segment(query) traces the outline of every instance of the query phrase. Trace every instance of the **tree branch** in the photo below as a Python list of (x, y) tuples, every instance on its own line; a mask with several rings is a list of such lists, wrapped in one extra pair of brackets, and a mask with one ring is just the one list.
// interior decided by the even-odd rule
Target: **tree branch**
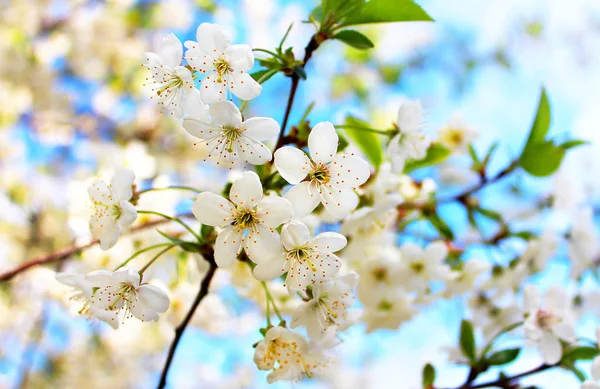
[(203, 254), (204, 257), (210, 264), (209, 270), (204, 277), (201, 282), (199, 291), (193, 303), (181, 324), (176, 327), (175, 332), (175, 336), (170, 346), (168, 353), (167, 358), (163, 367), (159, 383), (156, 389), (162, 389), (166, 387), (167, 381), (167, 376), (175, 354), (177, 347), (186, 328), (189, 324), (196, 310), (203, 298), (207, 296), (209, 286), (217, 268), (212, 252), (211, 254)]
[[(61, 262), (76, 254), (84, 251), (98, 244), (99, 240), (96, 239), (81, 245), (75, 245), (41, 257), (35, 258), (25, 262), (13, 269), (0, 274), (0, 282), (9, 281), (17, 275), (35, 266), (49, 264), (55, 262)], [(170, 222), (170, 220), (160, 219), (133, 227), (127, 234), (131, 234)], [(185, 214), (177, 215), (178, 218), (188, 217), (192, 216), (190, 212)]]
[(457, 389), (480, 389), (492, 387), (496, 387), (506, 389), (510, 389), (514, 388), (514, 381), (527, 376), (533, 375), (538, 373), (558, 366), (558, 364), (549, 365), (547, 364), (543, 364), (528, 371), (509, 377), (500, 378), (496, 380), (474, 385), (470, 382), (466, 383)]

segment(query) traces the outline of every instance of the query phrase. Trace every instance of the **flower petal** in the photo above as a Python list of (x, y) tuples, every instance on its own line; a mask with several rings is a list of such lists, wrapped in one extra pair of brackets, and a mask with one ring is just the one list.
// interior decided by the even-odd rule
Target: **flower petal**
[(237, 97), (243, 100), (250, 100), (258, 96), (262, 90), (262, 86), (247, 73), (239, 72), (229, 73), (229, 91)]
[(321, 201), (329, 213), (336, 218), (341, 219), (349, 215), (351, 211), (357, 207), (359, 200), (353, 189), (344, 187), (333, 187), (330, 185), (321, 185)]
[(242, 126), (242, 117), (241, 113), (235, 104), (230, 101), (223, 101), (221, 102), (217, 102), (210, 105), (209, 111), (211, 118), (211, 124), (218, 126), (226, 126), (238, 128)]
[(326, 163), (332, 160), (337, 152), (339, 138), (332, 123), (328, 122), (321, 122), (311, 129), (308, 139), (308, 147), (310, 151), (311, 159), (316, 162)]
[(248, 45), (242, 44), (237, 44), (229, 46), (225, 50), (225, 58), (230, 66), (232, 67), (232, 72), (247, 72), (253, 67), (254, 63), (254, 56), (252, 50)]
[(147, 306), (141, 301), (138, 301), (131, 306), (130, 309), (131, 314), (138, 319), (144, 322), (153, 322), (158, 320), (159, 316), (157, 312), (151, 308)]
[(114, 272), (113, 277), (113, 284), (124, 283), (129, 284), (137, 288), (140, 283), (140, 274), (136, 271), (134, 269), (125, 267), (118, 270)]
[(88, 194), (90, 198), (93, 202), (102, 204), (107, 205), (111, 205), (115, 203), (109, 188), (103, 181), (96, 179), (88, 188)]
[(236, 259), (240, 249), (243, 238), (243, 232), (236, 229), (232, 226), (228, 226), (218, 234), (215, 245), (215, 262), (220, 267), (229, 267)]
[(261, 165), (271, 160), (272, 158), (271, 151), (262, 143), (250, 137), (244, 136), (240, 136), (236, 141), (237, 149), (239, 153), (242, 157), (245, 162), (255, 165)]
[(113, 272), (106, 270), (96, 270), (98, 271), (93, 271), (85, 275), (85, 279), (94, 287), (103, 287), (111, 284), (113, 279)]
[(318, 235), (313, 239), (311, 240), (310, 245), (318, 251), (320, 252), (329, 253), (337, 252), (345, 247), (347, 243), (347, 239), (344, 235), (334, 232), (325, 232)]
[(294, 185), (300, 183), (310, 171), (312, 165), (310, 160), (304, 152), (292, 146), (285, 146), (275, 151), (274, 156), (274, 163), (281, 176), (289, 183)]
[(281, 263), (285, 255), (281, 243), (279, 234), (273, 230), (260, 225), (258, 225), (253, 232), (252, 230), (245, 239), (245, 250), (247, 255), (254, 263), (259, 264), (273, 262)]
[(235, 208), (231, 202), (219, 195), (209, 192), (203, 192), (198, 195), (192, 206), (192, 211), (194, 215), (200, 223), (211, 226), (224, 226), (232, 222), (235, 214)]
[(596, 380), (600, 380), (600, 357), (595, 357), (592, 362), (591, 373), (592, 373), (592, 377)]
[(307, 226), (301, 222), (296, 220), (294, 220), (284, 225), (281, 231), (281, 240), (284, 247), (289, 251), (290, 251), (303, 246), (310, 240), (311, 236), (310, 232)]
[(536, 311), (540, 308), (541, 302), (541, 297), (538, 288), (534, 285), (529, 284), (524, 287), (523, 294), (524, 308), (526, 312), (532, 312)]
[(555, 364), (559, 362), (562, 356), (562, 347), (558, 338), (554, 335), (548, 332), (544, 331), (541, 339), (539, 344), (543, 359), (545, 363), (551, 365)]
[(282, 275), (285, 271), (283, 267), (285, 260), (282, 255), (279, 260), (275, 261), (269, 261), (259, 264), (257, 264), (253, 270), (253, 274), (256, 279), (260, 281), (269, 281), (274, 279)]
[(132, 170), (125, 168), (118, 170), (115, 174), (111, 181), (111, 191), (117, 197), (114, 199), (116, 203), (121, 200), (129, 200), (133, 195), (133, 191), (132, 187), (135, 179), (135, 175)]
[(153, 285), (145, 284), (139, 287), (137, 291), (138, 297), (144, 304), (155, 311), (160, 313), (164, 312), (168, 309), (170, 302), (169, 296), (161, 289)]
[(294, 217), (299, 218), (303, 217), (311, 213), (318, 205), (321, 200), (316, 189), (308, 182), (302, 182), (290, 189), (284, 196), (292, 204), (294, 211)]
[(370, 168), (367, 162), (357, 157), (350, 155), (337, 155), (328, 166), (329, 166), (332, 181), (335, 186), (344, 186), (356, 188), (365, 183), (370, 176)]
[(447, 246), (443, 242), (439, 241), (435, 241), (428, 245), (425, 250), (424, 254), (428, 262), (440, 263), (445, 259), (448, 253)]
[(182, 61), (183, 51), (182, 45), (180, 41), (174, 34), (170, 33), (162, 38), (158, 52), (163, 64), (173, 68), (181, 64)]
[(137, 211), (134, 206), (130, 202), (126, 200), (122, 200), (119, 204), (121, 214), (117, 222), (118, 225), (124, 227), (131, 225), (136, 220), (137, 216)]
[(103, 250), (107, 250), (115, 245), (120, 235), (120, 227), (118, 226), (114, 217), (107, 215), (96, 216), (98, 215), (92, 215), (90, 221), (90, 229), (93, 237), (100, 240), (100, 248)]
[(212, 104), (217, 102), (227, 100), (227, 82), (224, 78), (220, 79), (218, 74), (215, 72), (210, 74), (203, 79), (200, 86), (201, 100), (206, 104)]
[(231, 39), (219, 25), (208, 23), (202, 23), (198, 28), (196, 34), (198, 48), (207, 54), (222, 53), (231, 45)]
[(267, 196), (261, 200), (257, 208), (257, 216), (265, 226), (272, 228), (277, 228), (282, 224), (288, 222), (294, 215), (294, 211), (292, 205), (287, 199), (277, 196)]
[(247, 120), (242, 123), (242, 126), (245, 136), (261, 141), (269, 140), (275, 138), (279, 134), (280, 130), (279, 123), (272, 118), (260, 117), (255, 117)]
[(248, 209), (252, 209), (261, 201), (263, 193), (262, 185), (257, 174), (251, 171), (248, 171), (243, 173), (242, 177), (234, 181), (230, 190), (229, 196), (232, 202), (237, 205)]
[(203, 139), (208, 139), (213, 137), (220, 133), (223, 130), (220, 128), (197, 119), (195, 118), (187, 117), (183, 120), (182, 124), (185, 130), (191, 135), (198, 138)]

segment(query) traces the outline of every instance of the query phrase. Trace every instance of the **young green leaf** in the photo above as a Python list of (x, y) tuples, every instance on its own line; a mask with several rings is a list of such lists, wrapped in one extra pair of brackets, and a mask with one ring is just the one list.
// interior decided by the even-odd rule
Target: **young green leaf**
[(563, 359), (568, 360), (576, 361), (581, 360), (591, 360), (600, 354), (600, 351), (595, 347), (585, 346), (581, 346), (573, 349), (569, 351), (564, 355)]
[(436, 373), (435, 368), (429, 363), (424, 366), (422, 373), (422, 388), (427, 389), (432, 388), (436, 377)]
[(549, 176), (558, 170), (565, 155), (565, 150), (561, 147), (556, 145), (551, 141), (544, 141), (535, 143), (527, 147), (520, 159), (520, 165), (525, 171), (534, 176), (539, 177)]
[(539, 101), (535, 119), (531, 129), (525, 146), (523, 151), (523, 155), (528, 153), (528, 149), (536, 144), (544, 141), (550, 127), (551, 121), (551, 109), (545, 89), (542, 89), (541, 95)]
[(354, 10), (345, 17), (342, 21), (341, 26), (346, 26), (363, 24), (393, 22), (418, 21), (433, 21), (433, 19), (417, 4), (412, 0), (370, 0)]
[(588, 141), (580, 140), (570, 140), (558, 145), (565, 150), (569, 150), (569, 149), (589, 144), (589, 142)]
[(383, 148), (381, 143), (380, 136), (373, 132), (360, 130), (360, 128), (369, 128), (368, 124), (367, 124), (362, 121), (350, 116), (346, 117), (346, 124), (350, 127), (357, 127), (355, 128), (345, 128), (343, 131), (347, 136), (365, 155), (375, 167), (379, 167), (383, 161)]
[(486, 359), (486, 361), (489, 365), (494, 366), (502, 365), (510, 363), (514, 361), (518, 356), (520, 352), (520, 348), (511, 348), (513, 349), (508, 349), (496, 352)]
[(475, 338), (472, 324), (466, 320), (462, 320), (460, 328), (460, 336), (459, 341), (460, 347), (464, 355), (472, 362), (474, 362), (476, 357)]
[(331, 38), (341, 41), (354, 48), (361, 50), (369, 49), (374, 47), (374, 45), (366, 36), (359, 32), (354, 30), (343, 30), (333, 35)]
[(404, 173), (407, 174), (415, 170), (429, 166), (440, 164), (444, 161), (450, 156), (451, 152), (448, 148), (438, 143), (432, 143), (428, 149), (425, 158), (418, 160), (410, 160), (406, 162), (404, 169)]
[(449, 240), (453, 240), (454, 236), (453, 232), (449, 226), (436, 212), (428, 216), (429, 220), (439, 233)]

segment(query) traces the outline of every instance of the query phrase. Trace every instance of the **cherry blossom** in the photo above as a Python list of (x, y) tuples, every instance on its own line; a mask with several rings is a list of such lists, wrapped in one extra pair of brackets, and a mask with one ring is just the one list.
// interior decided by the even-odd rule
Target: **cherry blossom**
[(247, 72), (254, 66), (254, 56), (251, 48), (243, 44), (231, 45), (231, 39), (218, 24), (202, 23), (197, 30), (197, 42), (189, 41), (185, 42), (186, 50), (185, 58), (193, 69), (206, 75), (200, 86), (200, 91), (203, 102), (209, 104), (219, 101), (227, 100), (227, 90), (242, 100), (249, 100), (258, 96), (262, 88)]
[(423, 292), (427, 289), (429, 281), (446, 281), (456, 276), (444, 261), (447, 255), (447, 247), (442, 241), (431, 242), (425, 249), (413, 243), (406, 243), (400, 248), (401, 258), (401, 262), (403, 269), (404, 284), (409, 289)]
[(234, 181), (229, 194), (230, 201), (220, 196), (210, 192), (204, 192), (198, 195), (196, 202), (192, 205), (192, 211), (195, 217), (202, 223), (210, 226), (221, 227), (215, 245), (215, 260), (218, 266), (223, 267), (229, 266), (233, 263), (242, 246), (250, 259), (257, 264), (274, 262), (284, 255), (279, 235), (275, 228), (290, 220), (293, 215), (293, 208), (287, 199), (277, 196), (271, 196), (263, 197), (262, 185), (257, 174), (253, 172), (244, 172), (241, 178)]
[(275, 152), (275, 166), (283, 178), (289, 183), (294, 185), (285, 196), (294, 205), (295, 215), (298, 219), (310, 213), (317, 207), (320, 201), (330, 214), (338, 218), (345, 218), (358, 204), (358, 197), (353, 190), (366, 182), (370, 175), (369, 165), (363, 160), (353, 155), (345, 155), (337, 154), (338, 136), (333, 125), (328, 122), (323, 122), (316, 125), (309, 134), (308, 143), (310, 158), (301, 150), (290, 146), (282, 147)]
[(557, 286), (550, 287), (546, 292), (542, 301), (538, 288), (533, 285), (527, 285), (524, 290), (524, 307), (526, 311), (526, 317), (524, 327), (526, 338), (532, 343), (538, 346), (540, 350), (545, 363), (550, 364), (556, 363), (561, 359), (562, 353), (562, 347), (560, 340), (568, 342), (575, 342), (574, 324), (569, 297), (564, 288)]
[(405, 162), (409, 159), (421, 159), (425, 157), (427, 149), (430, 143), (429, 139), (422, 133), (422, 126), (423, 120), (422, 107), (420, 101), (406, 101), (399, 107), (397, 121), (399, 132), (396, 136), (392, 138), (388, 146), (388, 154), (392, 162), (392, 170), (399, 173), (403, 171)]
[[(168, 309), (170, 301), (169, 297), (162, 289), (146, 283), (142, 283), (140, 274), (135, 270), (128, 268), (123, 268), (113, 272), (104, 270), (100, 270), (89, 273), (85, 276), (86, 281), (90, 283), (92, 287), (98, 288), (91, 298), (91, 304), (97, 318), (108, 323), (114, 328), (118, 328), (120, 322), (133, 316), (142, 321), (157, 321), (160, 313), (164, 312)], [(126, 313), (121, 314), (122, 310)]]
[(93, 237), (100, 240), (100, 246), (103, 250), (107, 250), (116, 244), (121, 232), (121, 228), (131, 225), (137, 219), (137, 212), (134, 206), (129, 201), (133, 195), (134, 173), (128, 169), (121, 169), (115, 173), (110, 185), (106, 185), (103, 181), (96, 179), (88, 189), (89, 196), (93, 203), (94, 209), (94, 213), (91, 217), (89, 222), (91, 231)]
[(277, 277), (287, 272), (286, 285), (290, 293), (305, 289), (309, 285), (320, 283), (336, 274), (340, 267), (340, 259), (333, 253), (342, 249), (346, 245), (347, 241), (343, 235), (333, 232), (324, 232), (311, 239), (309, 228), (302, 223), (294, 220), (282, 227), (281, 239), (285, 252), (285, 257), (274, 257), (277, 261), (258, 264), (254, 270), (255, 277), (260, 280), (269, 280)]
[(243, 121), (240, 111), (231, 101), (211, 103), (209, 110), (210, 120), (202, 114), (196, 117), (190, 116), (183, 119), (183, 126), (191, 135), (201, 139), (209, 155), (204, 160), (214, 160), (219, 165), (232, 169), (239, 161), (256, 165), (262, 165), (272, 159), (271, 151), (261, 142), (276, 137), (280, 130), (279, 124), (271, 118), (257, 117)]
[(361, 320), (367, 325), (366, 332), (369, 333), (379, 329), (397, 329), (403, 323), (411, 319), (418, 311), (411, 306), (412, 300), (409, 296), (400, 290), (397, 290), (393, 293), (380, 299), (376, 303), (365, 306)]
[(354, 323), (358, 317), (355, 311), (348, 311), (348, 308), (353, 305), (354, 301), (353, 292), (358, 282), (358, 275), (355, 273), (350, 273), (322, 283), (316, 284), (312, 287), (312, 299), (300, 305), (292, 315), (291, 328), (295, 328), (299, 326), (305, 327), (310, 338), (317, 339), (323, 337), (328, 329), (334, 328), (338, 331), (344, 331)]
[(162, 38), (156, 53), (149, 52), (145, 53), (147, 63), (145, 65), (152, 74), (153, 82), (149, 84), (152, 88), (153, 92), (158, 96), (159, 104), (177, 117), (181, 118), (188, 104), (193, 104), (195, 100), (199, 98), (199, 93), (195, 86), (192, 73), (187, 67), (181, 66), (183, 51), (181, 43), (177, 37), (171, 33)]

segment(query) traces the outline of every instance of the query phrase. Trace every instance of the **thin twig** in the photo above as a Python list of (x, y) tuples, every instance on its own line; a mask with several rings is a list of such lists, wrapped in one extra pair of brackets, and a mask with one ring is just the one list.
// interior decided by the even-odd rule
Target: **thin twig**
[[(0, 282), (9, 281), (17, 275), (35, 266), (42, 265), (63, 261), (74, 255), (84, 251), (98, 244), (100, 240), (93, 240), (89, 242), (81, 245), (75, 245), (44, 256), (32, 259), (20, 265), (13, 269), (0, 274)], [(160, 219), (136, 226), (131, 229), (128, 234), (132, 234), (144, 230), (171, 222), (170, 220), (164, 219)], [(192, 217), (191, 212), (176, 216), (179, 218)]]
[(168, 353), (167, 358), (163, 367), (159, 383), (156, 389), (162, 389), (166, 387), (168, 373), (174, 357), (176, 349), (185, 330), (189, 324), (196, 310), (203, 298), (207, 296), (210, 283), (215, 273), (217, 266), (212, 255), (204, 254), (204, 257), (210, 264), (209, 270), (204, 277), (201, 282), (199, 291), (193, 303), (181, 324), (178, 325), (175, 330), (175, 336), (170, 346)]
[(456, 389), (480, 389), (494, 387), (509, 389), (514, 387), (514, 381), (527, 376), (533, 375), (538, 373), (558, 366), (558, 364), (549, 365), (547, 364), (543, 364), (528, 371), (508, 377), (502, 377), (496, 380), (474, 385), (470, 382), (468, 382)]

